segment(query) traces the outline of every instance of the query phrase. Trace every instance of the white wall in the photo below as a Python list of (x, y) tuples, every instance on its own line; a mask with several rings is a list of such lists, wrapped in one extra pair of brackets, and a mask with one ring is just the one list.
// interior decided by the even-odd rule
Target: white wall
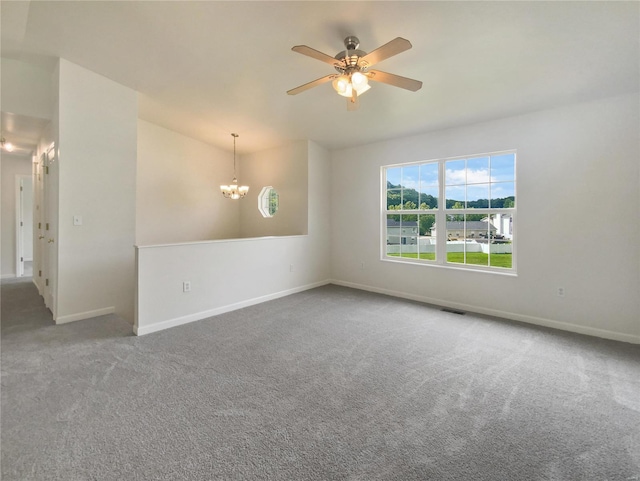
[[(57, 124), (59, 158), (58, 281), (57, 323), (85, 318), (112, 310), (126, 319), (133, 319), (135, 264), (135, 210), (137, 127), (137, 97), (134, 91), (62, 59), (59, 65), (59, 116)], [(74, 215), (82, 216), (83, 226), (73, 226)]]
[(239, 202), (223, 198), (218, 187), (231, 182), (233, 175), (233, 155), (201, 142), (142, 120), (138, 120), (138, 141), (136, 217), (136, 245), (148, 245), (218, 239), (234, 238), (239, 236)]
[[(309, 224), (308, 235), (300, 236), (223, 240), (166, 246), (139, 247), (137, 253), (138, 276), (136, 322), (133, 330), (140, 335), (189, 322), (326, 283), (330, 276), (329, 217), (330, 165), (328, 152), (310, 141), (307, 145), (308, 165), (308, 210)], [(183, 281), (191, 281), (191, 292), (183, 292)]]
[[(336, 151), (332, 156), (332, 277), (338, 283), (506, 317), (621, 340), (640, 342), (640, 240), (639, 97), (635, 94), (554, 109), (506, 119)], [(380, 165), (432, 159), (495, 151), (517, 148), (517, 277), (380, 261)], [(556, 296), (558, 286), (565, 288), (565, 298)]]
[[(138, 151), (136, 213), (136, 244), (140, 246), (250, 237), (298, 235), (308, 233), (308, 141), (301, 141), (285, 146), (237, 157), (237, 172), (240, 183), (250, 187), (249, 194), (239, 201), (227, 200), (220, 194), (219, 185), (231, 183), (233, 175), (233, 154), (140, 119), (138, 125)], [(275, 217), (264, 219), (258, 210), (258, 196), (262, 187), (270, 184), (279, 191), (280, 208)]]
[(1, 277), (6, 278), (16, 277), (16, 175), (31, 175), (32, 171), (32, 162), (30, 156), (23, 156), (12, 154), (2, 151), (0, 158), (1, 200), (1, 216), (0, 229), (1, 235), (0, 239), (1, 249)]
[(0, 63), (1, 73), (1, 97), (2, 111), (32, 117), (47, 119), (52, 119), (52, 107), (51, 76), (50, 72), (36, 66), (17, 60), (6, 58), (1, 58)]
[[(307, 183), (308, 173), (308, 141), (300, 141), (290, 145), (242, 156), (240, 183), (251, 187), (248, 195), (240, 201), (240, 237), (278, 236), (307, 234), (308, 228), (308, 187)], [(272, 218), (264, 218), (258, 210), (258, 197), (263, 187), (271, 185), (279, 194), (279, 209)]]

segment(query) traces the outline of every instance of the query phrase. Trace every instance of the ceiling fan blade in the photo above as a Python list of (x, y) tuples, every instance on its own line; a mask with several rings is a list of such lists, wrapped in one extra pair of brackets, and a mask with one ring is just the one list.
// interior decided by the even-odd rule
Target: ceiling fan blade
[(332, 65), (332, 66), (339, 62), (335, 58), (321, 52), (305, 45), (301, 45), (292, 47), (292, 50), (296, 52), (319, 60)]
[(365, 67), (370, 67), (390, 57), (412, 48), (411, 42), (401, 37), (397, 37), (389, 42), (366, 55), (362, 57), (361, 61)]
[(371, 80), (384, 83), (412, 91), (418, 91), (422, 86), (422, 82), (420, 81), (400, 76), (376, 70), (372, 70), (367, 73), (367, 77)]
[(316, 86), (330, 81), (336, 77), (336, 74), (331, 74), (324, 77), (315, 80), (297, 87), (286, 92), (290, 95), (295, 95), (312, 88)]

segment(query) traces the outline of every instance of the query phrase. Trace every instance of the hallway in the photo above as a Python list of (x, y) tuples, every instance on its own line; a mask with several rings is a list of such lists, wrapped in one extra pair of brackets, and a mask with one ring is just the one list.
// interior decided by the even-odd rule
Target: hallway
[(1, 478), (19, 480), (34, 479), (79, 479), (66, 470), (76, 461), (76, 474), (82, 470), (82, 462), (77, 460), (78, 453), (86, 450), (82, 443), (93, 431), (84, 427), (106, 409), (103, 405), (92, 406), (91, 398), (101, 391), (95, 387), (96, 379), (108, 379), (114, 358), (124, 358), (132, 351), (137, 340), (131, 333), (131, 324), (113, 315), (60, 325), (56, 325), (30, 277), (2, 279), (0, 287), (0, 314), (2, 385), (1, 395), (2, 413), (2, 467)]
[(31, 278), (26, 276), (12, 279), (3, 279), (1, 284), (0, 301), (1, 334), (4, 342), (6, 337), (18, 331), (31, 330), (47, 326), (55, 326), (51, 313), (46, 307)]

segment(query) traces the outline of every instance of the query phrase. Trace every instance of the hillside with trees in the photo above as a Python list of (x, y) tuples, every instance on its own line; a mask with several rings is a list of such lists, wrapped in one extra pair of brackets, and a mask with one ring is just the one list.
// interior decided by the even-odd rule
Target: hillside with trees
[[(419, 210), (426, 211), (437, 208), (437, 199), (431, 195), (420, 193), (414, 189), (409, 189), (387, 182), (387, 206), (388, 210)], [(421, 215), (419, 219), (417, 214), (403, 214), (403, 220), (408, 221), (419, 221), (420, 235), (426, 235), (431, 229), (436, 220), (434, 215)], [(509, 208), (514, 207), (515, 203), (514, 195), (504, 198), (492, 199), (492, 208)], [(489, 199), (480, 199), (467, 202), (468, 208), (489, 208)], [(460, 209), (464, 208), (464, 202), (453, 199), (446, 199), (446, 209)], [(479, 221), (486, 217), (486, 214), (467, 214), (467, 220), (472, 221)], [(395, 220), (400, 220), (400, 215), (391, 217)], [(395, 191), (389, 189), (402, 189), (402, 198), (399, 190)], [(461, 218), (456, 220), (462, 220), (462, 215)], [(425, 214), (429, 212), (423, 212)]]

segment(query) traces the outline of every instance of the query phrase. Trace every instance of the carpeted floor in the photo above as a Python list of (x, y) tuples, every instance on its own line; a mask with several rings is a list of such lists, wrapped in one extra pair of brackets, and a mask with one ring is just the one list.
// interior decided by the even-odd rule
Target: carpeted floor
[(427, 305), (335, 286), (327, 286), (147, 336), (133, 337), (129, 324), (110, 315), (55, 327), (29, 279), (2, 283), (2, 480), (447, 480), (640, 480), (640, 347), (477, 316), (449, 314)]

